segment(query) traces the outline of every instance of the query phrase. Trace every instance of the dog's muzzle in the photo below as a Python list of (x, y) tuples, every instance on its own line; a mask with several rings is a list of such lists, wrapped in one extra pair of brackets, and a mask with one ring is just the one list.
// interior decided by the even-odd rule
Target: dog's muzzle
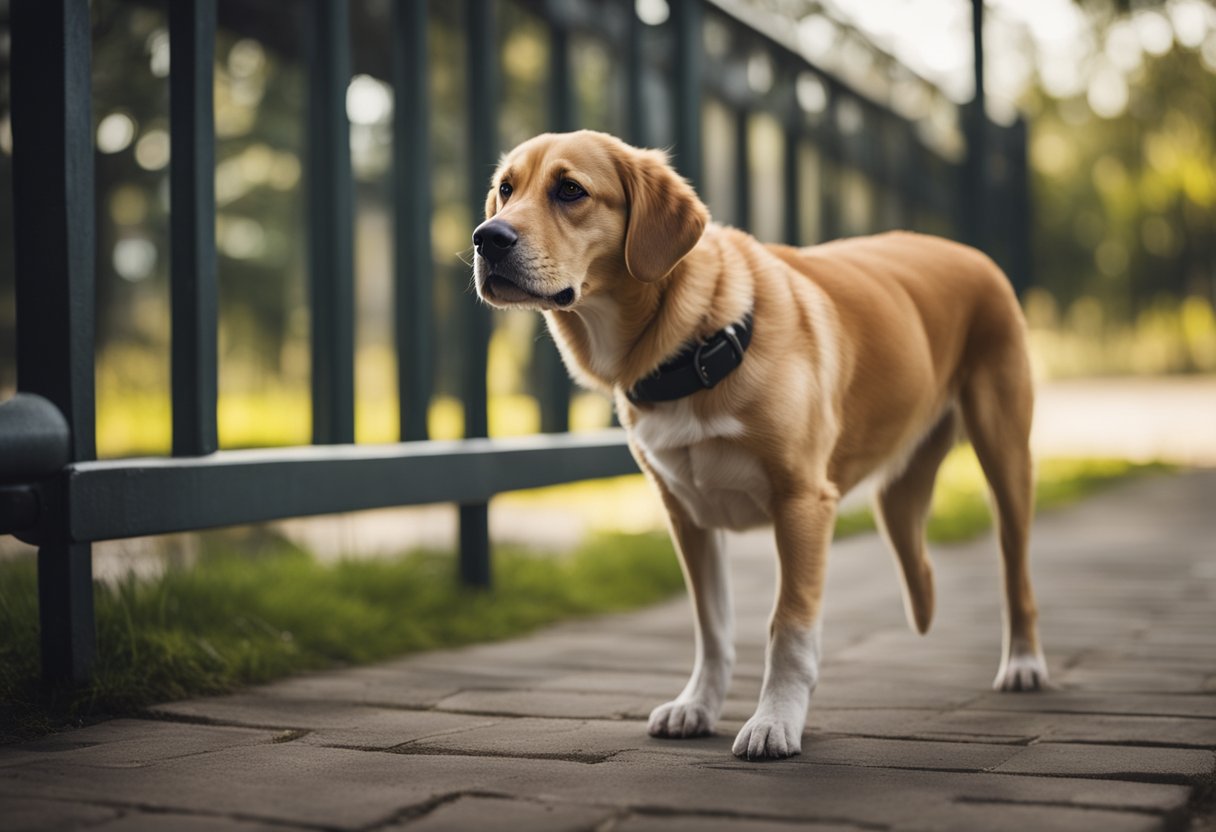
[(541, 294), (531, 290), (509, 275), (512, 270), (504, 262), (514, 249), (519, 239), (518, 234), (510, 224), (498, 218), (493, 218), (484, 222), (475, 229), (472, 238), (476, 252), (485, 262), (488, 267), (482, 290), (489, 298), (506, 303), (517, 303), (537, 300), (548, 301), (560, 307), (570, 306), (575, 301), (575, 292), (571, 286), (551, 295)]

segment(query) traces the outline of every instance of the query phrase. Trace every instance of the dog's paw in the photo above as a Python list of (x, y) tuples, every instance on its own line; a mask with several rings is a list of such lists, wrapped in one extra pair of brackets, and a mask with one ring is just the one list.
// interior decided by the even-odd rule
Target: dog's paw
[(801, 726), (770, 716), (755, 715), (747, 721), (735, 739), (732, 750), (736, 756), (750, 760), (778, 759), (800, 754), (801, 750)]
[(648, 731), (651, 736), (665, 738), (686, 738), (712, 734), (715, 722), (715, 717), (707, 706), (699, 702), (675, 700), (656, 707), (650, 714), (648, 725)]
[(1041, 653), (1027, 651), (1013, 652), (1001, 665), (993, 684), (995, 690), (1005, 692), (1021, 692), (1036, 691), (1047, 687), (1048, 675), (1046, 664)]

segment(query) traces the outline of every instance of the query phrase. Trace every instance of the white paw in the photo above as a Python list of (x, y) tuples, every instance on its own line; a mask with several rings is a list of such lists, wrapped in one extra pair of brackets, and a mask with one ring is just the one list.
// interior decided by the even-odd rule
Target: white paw
[(650, 714), (648, 726), (650, 736), (668, 738), (682, 738), (708, 735), (712, 733), (717, 715), (705, 704), (695, 701), (685, 701), (675, 700), (656, 707)]
[(995, 690), (1007, 692), (1023, 692), (1040, 690), (1047, 686), (1048, 674), (1045, 661), (1041, 653), (1026, 651), (1018, 651), (1013, 653), (1003, 662), (994, 681), (993, 686)]
[(751, 760), (778, 759), (800, 754), (802, 725), (774, 717), (755, 715), (747, 721), (735, 739), (732, 750), (735, 755)]

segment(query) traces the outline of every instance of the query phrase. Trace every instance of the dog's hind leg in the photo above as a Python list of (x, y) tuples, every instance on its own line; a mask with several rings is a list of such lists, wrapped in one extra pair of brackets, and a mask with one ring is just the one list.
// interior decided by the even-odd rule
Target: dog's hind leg
[(1037, 613), (1028, 565), (1028, 540), (1033, 508), (1033, 465), (1029, 445), (1033, 405), (1033, 392), (1028, 363), (1023, 350), (1010, 347), (1001, 356), (977, 365), (959, 393), (964, 424), (992, 492), (1004, 569), (1005, 610), (1002, 656), (994, 688), (1008, 691), (1037, 690), (1047, 683), (1047, 670), (1037, 633)]
[(932, 566), (926, 547), (925, 528), (936, 476), (941, 463), (955, 443), (958, 433), (958, 418), (955, 409), (950, 407), (913, 452), (906, 466), (882, 484), (875, 494), (874, 508), (879, 527), (897, 558), (903, 578), (905, 608), (910, 627), (922, 634), (928, 630), (934, 614), (934, 590)]

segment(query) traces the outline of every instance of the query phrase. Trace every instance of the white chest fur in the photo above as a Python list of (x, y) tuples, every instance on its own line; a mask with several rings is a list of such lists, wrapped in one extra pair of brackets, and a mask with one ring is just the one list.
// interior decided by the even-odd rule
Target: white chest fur
[(704, 528), (743, 529), (765, 524), (771, 521), (769, 506), (770, 488), (764, 471), (756, 457), (734, 441), (743, 435), (743, 423), (731, 416), (699, 419), (686, 399), (660, 404), (637, 417), (631, 432), (633, 440), (642, 450), (657, 476), (686, 509), (695, 523)]

